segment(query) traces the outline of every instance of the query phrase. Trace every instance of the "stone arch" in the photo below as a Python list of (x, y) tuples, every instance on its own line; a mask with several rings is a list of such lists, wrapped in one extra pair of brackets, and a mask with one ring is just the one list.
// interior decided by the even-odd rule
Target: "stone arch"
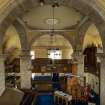
[[(101, 61), (101, 66), (100, 66), (101, 68), (100, 68), (100, 78), (99, 81), (100, 81), (100, 88), (99, 91), (100, 91), (100, 105), (104, 105), (105, 104), (105, 101), (104, 100), (103, 97), (105, 97), (104, 90), (105, 90), (104, 81), (105, 81), (104, 75), (105, 75), (104, 67), (105, 68), (105, 36), (104, 35), (105, 35), (105, 29), (104, 29), (104, 26), (105, 24), (103, 23), (103, 24), (100, 24), (98, 23), (96, 24), (96, 23), (94, 23), (95, 26), (99, 34), (102, 42), (102, 47), (104, 48), (102, 49), (104, 53), (103, 54), (102, 53), (97, 54), (97, 57), (99, 57)], [(89, 24), (86, 31), (85, 31), (84, 35), (83, 35), (82, 42), (86, 34), (86, 32), (88, 29), (92, 25), (92, 23)], [(82, 45), (82, 44), (81, 45)], [(82, 47), (82, 46), (81, 47)]]
[(27, 32), (25, 26), (21, 24), (18, 20), (15, 20), (13, 23), (13, 24), (15, 27), (19, 35), (20, 40), (21, 44), (22, 51), (23, 50), (27, 50), (28, 52), (29, 48), (29, 43), (27, 37)]
[[(33, 51), (35, 51), (36, 55), (36, 59), (38, 57), (43, 57), (41, 58), (46, 57), (48, 57), (48, 55), (45, 55), (48, 53), (48, 49), (53, 48), (59, 48), (62, 52), (62, 59), (70, 59), (73, 53), (73, 48), (71, 44), (68, 39), (63, 36), (64, 35), (59, 34), (55, 34), (53, 38), (53, 42), (51, 42), (51, 39), (49, 38), (51, 38), (49, 34), (45, 34), (43, 35), (44, 34), (40, 35), (35, 41), (34, 40), (30, 50)], [(43, 54), (41, 53), (39, 52), (43, 52)]]
[[(73, 44), (74, 40), (73, 39), (67, 36), (65, 36), (65, 34), (61, 32), (56, 32), (54, 33), (64, 37), (67, 41), (68, 39), (68, 41), (71, 45), (74, 50), (74, 42)], [(49, 34), (49, 32), (42, 32), (38, 34), (39, 35), (34, 36), (30, 42), (30, 49), (32, 45), (39, 37), (46, 35), (44, 34)]]
[[(80, 27), (79, 28), (77, 31), (78, 31), (78, 34), (76, 38), (76, 42), (79, 44), (76, 45), (76, 49), (79, 51), (82, 51), (83, 47), (83, 43), (85, 35), (87, 30), (91, 24), (91, 21), (89, 20), (87, 21)], [(79, 40), (78, 41), (78, 39), (79, 39)]]
[(29, 50), (29, 44), (27, 38), (27, 33), (25, 27), (17, 20), (14, 21), (14, 20), (11, 21), (10, 17), (9, 19), (7, 18), (6, 20), (2, 22), (2, 25), (0, 25), (0, 47), (2, 52), (3, 37), (4, 38), (5, 37), (5, 33), (8, 28), (12, 23), (13, 25), (16, 29), (18, 33), (20, 39), (21, 45), (22, 50)]
[(103, 51), (105, 54), (105, 24), (104, 23), (102, 24), (95, 24), (100, 34), (100, 35), (102, 42), (103, 47)]
[(0, 26), (0, 53), (2, 53), (2, 46), (5, 33), (8, 28), (10, 24), (9, 22), (6, 21), (8, 20), (4, 21), (3, 22)]
[[(100, 8), (99, 7), (97, 4), (98, 1), (91, 0), (93, 1), (90, 2), (89, 0), (85, 1), (87, 0), (81, 0), (73, 1), (75, 0), (71, 0), (66, 2), (65, 0), (65, 3), (61, 2), (61, 4), (65, 5), (69, 7), (69, 6), (72, 7), (83, 14), (89, 17), (91, 21), (92, 21), (97, 24), (98, 27), (100, 24), (104, 23), (105, 19), (104, 21), (104, 17), (103, 10)], [(19, 15), (20, 14), (24, 14), (25, 7), (26, 8), (27, 8), (31, 9), (34, 1), (23, 0), (20, 4), (22, 3), (24, 6), (24, 10), (20, 10), (22, 9), (18, 7), (21, 5), (16, 5), (15, 9), (11, 11), (10, 15), (16, 14)], [(49, 0), (46, 0), (46, 3), (50, 3)], [(39, 5), (36, 3), (35, 1), (36, 5)], [(27, 47), (25, 46), (24, 46), (25, 48)], [(24, 45), (23, 43), (22, 45)], [(105, 27), (105, 24), (104, 25)]]
[[(97, 4), (99, 4), (97, 2), (99, 1), (92, 0), (91, 2), (88, 0), (81, 0), (73, 1), (75, 0), (71, 0), (66, 2), (65, 0), (65, 3), (61, 2), (61, 4), (72, 7), (78, 11), (82, 13), (87, 16), (89, 16), (89, 17), (92, 21), (98, 25), (102, 24), (105, 20), (104, 21), (104, 17), (103, 10), (100, 8), (99, 7)], [(18, 7), (21, 5), (16, 5), (15, 9), (12, 10), (9, 15), (18, 14), (16, 15), (23, 14), (26, 7), (27, 8), (32, 8), (33, 3), (34, 1), (23, 0), (20, 4), (22, 3), (24, 6), (24, 11), (23, 9), (21, 10), (22, 9)], [(46, 0), (47, 3), (50, 3), (49, 0)], [(26, 49), (26, 44), (25, 46), (22, 42), (22, 46), (23, 44)], [(39, 5), (36, 3), (35, 1), (36, 5)], [(8, 15), (7, 19), (9, 17)], [(24, 30), (23, 34), (25, 32)], [(24, 35), (20, 36), (23, 37), (23, 36)], [(105, 24), (104, 25), (105, 27)]]
[[(91, 18), (90, 19), (92, 22), (96, 24), (96, 27), (98, 27), (100, 34), (102, 38), (102, 42), (103, 42), (104, 53), (105, 53), (105, 36), (104, 35), (105, 34), (105, 30), (104, 27), (105, 27), (105, 19), (104, 19), (104, 13), (103, 10), (101, 8), (99, 8), (99, 6), (97, 5), (98, 3), (96, 3), (97, 1), (96, 0), (67, 0), (67, 2), (66, 1), (64, 5), (66, 5), (66, 6), (70, 6), (74, 8), (77, 10)], [(33, 1), (33, 0), (23, 0), (24, 2), (23, 4), (25, 5), (24, 7), (27, 8), (27, 5), (29, 5), (30, 8), (32, 4), (35, 4), (33, 2), (36, 1), (36, 0)], [(21, 8), (19, 12), (17, 11), (18, 6), (14, 10), (11, 11), (15, 14), (18, 14), (19, 13), (20, 14), (23, 13), (23, 10)], [(6, 30), (4, 29), (2, 30), (2, 27), (4, 27), (3, 24), (0, 27), (1, 28), (1, 31), (0, 30), (1, 38), (0, 38), (0, 42), (2, 42), (2, 37), (3, 37), (4, 33), (3, 33), (3, 30)], [(103, 99), (102, 97), (105, 97), (104, 90), (102, 90), (103, 93), (102, 93), (102, 97), (101, 98)], [(102, 102), (101, 105), (105, 105), (105, 103), (104, 100), (102, 100)], [(103, 87), (103, 89), (105, 89), (105, 86), (102, 86)], [(49, 1), (49, 0), (46, 0), (46, 1)], [(6, 25), (6, 27), (9, 25)], [(103, 77), (105, 81), (105, 78)], [(18, 13), (15, 12), (17, 11)], [(26, 1), (28, 2), (26, 3)], [(67, 2), (69, 2), (68, 4)], [(5, 24), (7, 24), (6, 22)], [(9, 18), (7, 17), (7, 18)], [(104, 81), (103, 82), (104, 83)], [(32, 2), (32, 3), (31, 3)], [(84, 8), (84, 9), (83, 8)], [(20, 13), (19, 12), (20, 12)], [(3, 22), (4, 23), (4, 22)]]
[(95, 24), (90, 24), (89, 27), (88, 27), (84, 37), (83, 44), (82, 48), (83, 46), (83, 50), (89, 45), (90, 45), (94, 44), (97, 48), (102, 47), (100, 48), (104, 47), (102, 45), (102, 41), (99, 30), (98, 29)]

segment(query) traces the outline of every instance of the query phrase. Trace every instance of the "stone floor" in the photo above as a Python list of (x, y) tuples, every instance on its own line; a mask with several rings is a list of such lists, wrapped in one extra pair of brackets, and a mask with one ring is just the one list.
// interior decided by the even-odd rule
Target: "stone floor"
[(22, 98), (24, 94), (20, 91), (15, 89), (8, 89), (10, 88), (6, 89), (2, 96), (0, 98), (0, 105), (19, 105)]

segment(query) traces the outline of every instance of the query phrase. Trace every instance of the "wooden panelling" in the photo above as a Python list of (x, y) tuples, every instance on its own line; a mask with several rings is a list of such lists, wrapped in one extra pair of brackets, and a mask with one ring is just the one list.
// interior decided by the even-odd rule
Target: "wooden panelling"
[(98, 75), (97, 72), (97, 70), (99, 74), (99, 68), (98, 70), (99, 67), (98, 66), (96, 54), (97, 52), (97, 48), (94, 46), (90, 46), (86, 48), (84, 52), (85, 57), (84, 60), (85, 72), (88, 72), (93, 74)]
[(71, 73), (72, 71), (72, 65), (71, 60), (67, 59), (57, 60), (46, 59), (48, 58), (44, 59), (46, 58), (39, 58), (41, 59), (36, 59), (32, 61), (33, 68), (32, 72), (39, 72), (37, 73), (42, 72), (56, 72), (67, 73)]

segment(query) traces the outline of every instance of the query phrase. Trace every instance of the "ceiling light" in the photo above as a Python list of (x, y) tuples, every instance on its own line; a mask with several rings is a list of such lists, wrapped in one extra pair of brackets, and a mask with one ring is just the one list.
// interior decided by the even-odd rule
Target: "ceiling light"
[(49, 18), (45, 20), (46, 22), (46, 24), (53, 26), (51, 25), (55, 25), (59, 23), (59, 20), (55, 18), (53, 19), (54, 18)]
[(57, 1), (53, 1), (55, 2), (52, 4), (53, 9), (55, 7), (59, 7), (59, 3)]
[(39, 2), (40, 6), (44, 6), (45, 2), (44, 0), (39, 0)]

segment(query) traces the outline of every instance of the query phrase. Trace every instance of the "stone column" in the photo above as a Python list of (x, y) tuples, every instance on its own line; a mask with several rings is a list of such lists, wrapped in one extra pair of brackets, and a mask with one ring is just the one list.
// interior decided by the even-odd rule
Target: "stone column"
[(74, 56), (74, 60), (77, 61), (77, 75), (81, 77), (79, 79), (81, 86), (82, 86), (86, 85), (83, 83), (85, 83), (84, 74), (84, 56), (80, 51), (79, 53), (75, 52), (73, 58)]
[(81, 53), (77, 53), (75, 52), (73, 56), (74, 57), (74, 61), (75, 60), (78, 62), (77, 67), (78, 65), (78, 70), (77, 75), (83, 76), (84, 74), (84, 55)]
[(5, 90), (5, 70), (4, 59), (4, 55), (2, 54), (0, 54), (0, 97), (2, 95)]
[(78, 63), (79, 61), (78, 66), (78, 73), (77, 74), (81, 76), (84, 76), (84, 56), (82, 55), (81, 54), (78, 58)]
[(100, 105), (105, 105), (105, 55), (103, 54), (99, 55), (98, 55), (101, 60), (101, 64), (100, 75)]
[(29, 54), (25, 53), (23, 53), (20, 58), (20, 67), (21, 81), (21, 88), (24, 89), (30, 89), (31, 87), (31, 78), (32, 74), (31, 67), (32, 66), (31, 63), (31, 58)]

